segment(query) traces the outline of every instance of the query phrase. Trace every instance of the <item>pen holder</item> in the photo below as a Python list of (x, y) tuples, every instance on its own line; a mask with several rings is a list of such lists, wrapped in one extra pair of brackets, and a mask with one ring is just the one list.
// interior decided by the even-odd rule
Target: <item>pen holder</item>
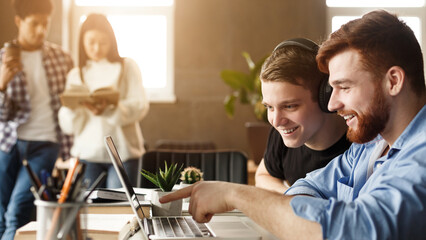
[(86, 240), (86, 221), (80, 215), (86, 211), (86, 203), (82, 202), (59, 203), (50, 201), (36, 200), (35, 204), (37, 208), (37, 222), (38, 226), (37, 233), (37, 240), (66, 239)]

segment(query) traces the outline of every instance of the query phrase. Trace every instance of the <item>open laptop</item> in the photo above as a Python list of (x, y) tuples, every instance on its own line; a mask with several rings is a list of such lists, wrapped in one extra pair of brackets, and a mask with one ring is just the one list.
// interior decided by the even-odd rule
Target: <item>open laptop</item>
[(262, 235), (244, 223), (239, 217), (233, 216), (229, 216), (222, 218), (213, 218), (211, 222), (204, 224), (197, 223), (189, 216), (154, 217), (150, 218), (145, 217), (138, 199), (126, 173), (120, 157), (111, 136), (107, 136), (104, 140), (108, 152), (118, 176), (124, 188), (131, 207), (134, 213), (140, 228), (138, 235), (143, 239), (148, 240), (185, 239), (202, 239), (206, 238), (238, 240), (260, 240)]

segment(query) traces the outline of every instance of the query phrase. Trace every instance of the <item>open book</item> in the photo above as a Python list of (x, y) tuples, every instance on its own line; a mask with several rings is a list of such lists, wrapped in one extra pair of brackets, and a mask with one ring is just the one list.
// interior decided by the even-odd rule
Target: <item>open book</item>
[(90, 92), (86, 86), (82, 85), (71, 85), (71, 87), (63, 92), (60, 96), (60, 98), (62, 105), (71, 108), (75, 108), (80, 106), (84, 102), (89, 102), (95, 104), (95, 103), (104, 99), (106, 100), (108, 104), (116, 105), (119, 99), (119, 92), (111, 87), (100, 88), (95, 90), (96, 91)]

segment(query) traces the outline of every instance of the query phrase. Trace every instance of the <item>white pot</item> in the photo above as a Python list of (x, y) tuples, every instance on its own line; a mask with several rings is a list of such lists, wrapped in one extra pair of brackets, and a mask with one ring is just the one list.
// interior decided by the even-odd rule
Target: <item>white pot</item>
[(178, 189), (180, 189), (193, 185), (191, 184), (187, 184), (182, 182), (181, 181), (179, 185), (176, 185), (177, 190)]
[[(177, 190), (178, 189), (182, 189), (186, 187), (190, 186), (193, 184), (188, 184), (181, 182), (180, 183), (180, 184), (175, 186)], [(190, 199), (190, 197), (186, 197), (188, 198), (184, 198), (183, 201), (185, 203), (189, 203)]]
[(152, 216), (181, 216), (182, 214), (182, 199), (163, 204), (159, 203), (159, 198), (172, 192), (163, 192), (160, 190), (156, 190), (154, 191), (153, 191), (151, 196), (152, 210)]

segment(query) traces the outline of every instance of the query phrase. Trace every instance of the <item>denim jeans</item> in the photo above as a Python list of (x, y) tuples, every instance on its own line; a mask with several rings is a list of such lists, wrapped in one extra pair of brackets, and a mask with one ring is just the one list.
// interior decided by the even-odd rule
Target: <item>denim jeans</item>
[(44, 169), (50, 172), (52, 171), (59, 153), (60, 145), (57, 143), (42, 141), (30, 141), (18, 140), (15, 145), (9, 153), (0, 151), (0, 239), (5, 240), (13, 240), (17, 228), (21, 227), (30, 221), (30, 214), (34, 209), (34, 197), (30, 190), (31, 182), (28, 174), (22, 162), (25, 158), (34, 172), (40, 177), (40, 172)]
[[(104, 171), (107, 171), (107, 179), (101, 184), (97, 187), (104, 188), (121, 188), (122, 186), (117, 174), (112, 163), (97, 163), (88, 161), (83, 159), (80, 161), (86, 164), (85, 174), (84, 176), (86, 180), (84, 181), (90, 181), (89, 185), (94, 182), (99, 175)], [(123, 162), (124, 167), (127, 174), (133, 186), (137, 186), (137, 181), (140, 169), (138, 169), (139, 165), (139, 159), (130, 159)]]

